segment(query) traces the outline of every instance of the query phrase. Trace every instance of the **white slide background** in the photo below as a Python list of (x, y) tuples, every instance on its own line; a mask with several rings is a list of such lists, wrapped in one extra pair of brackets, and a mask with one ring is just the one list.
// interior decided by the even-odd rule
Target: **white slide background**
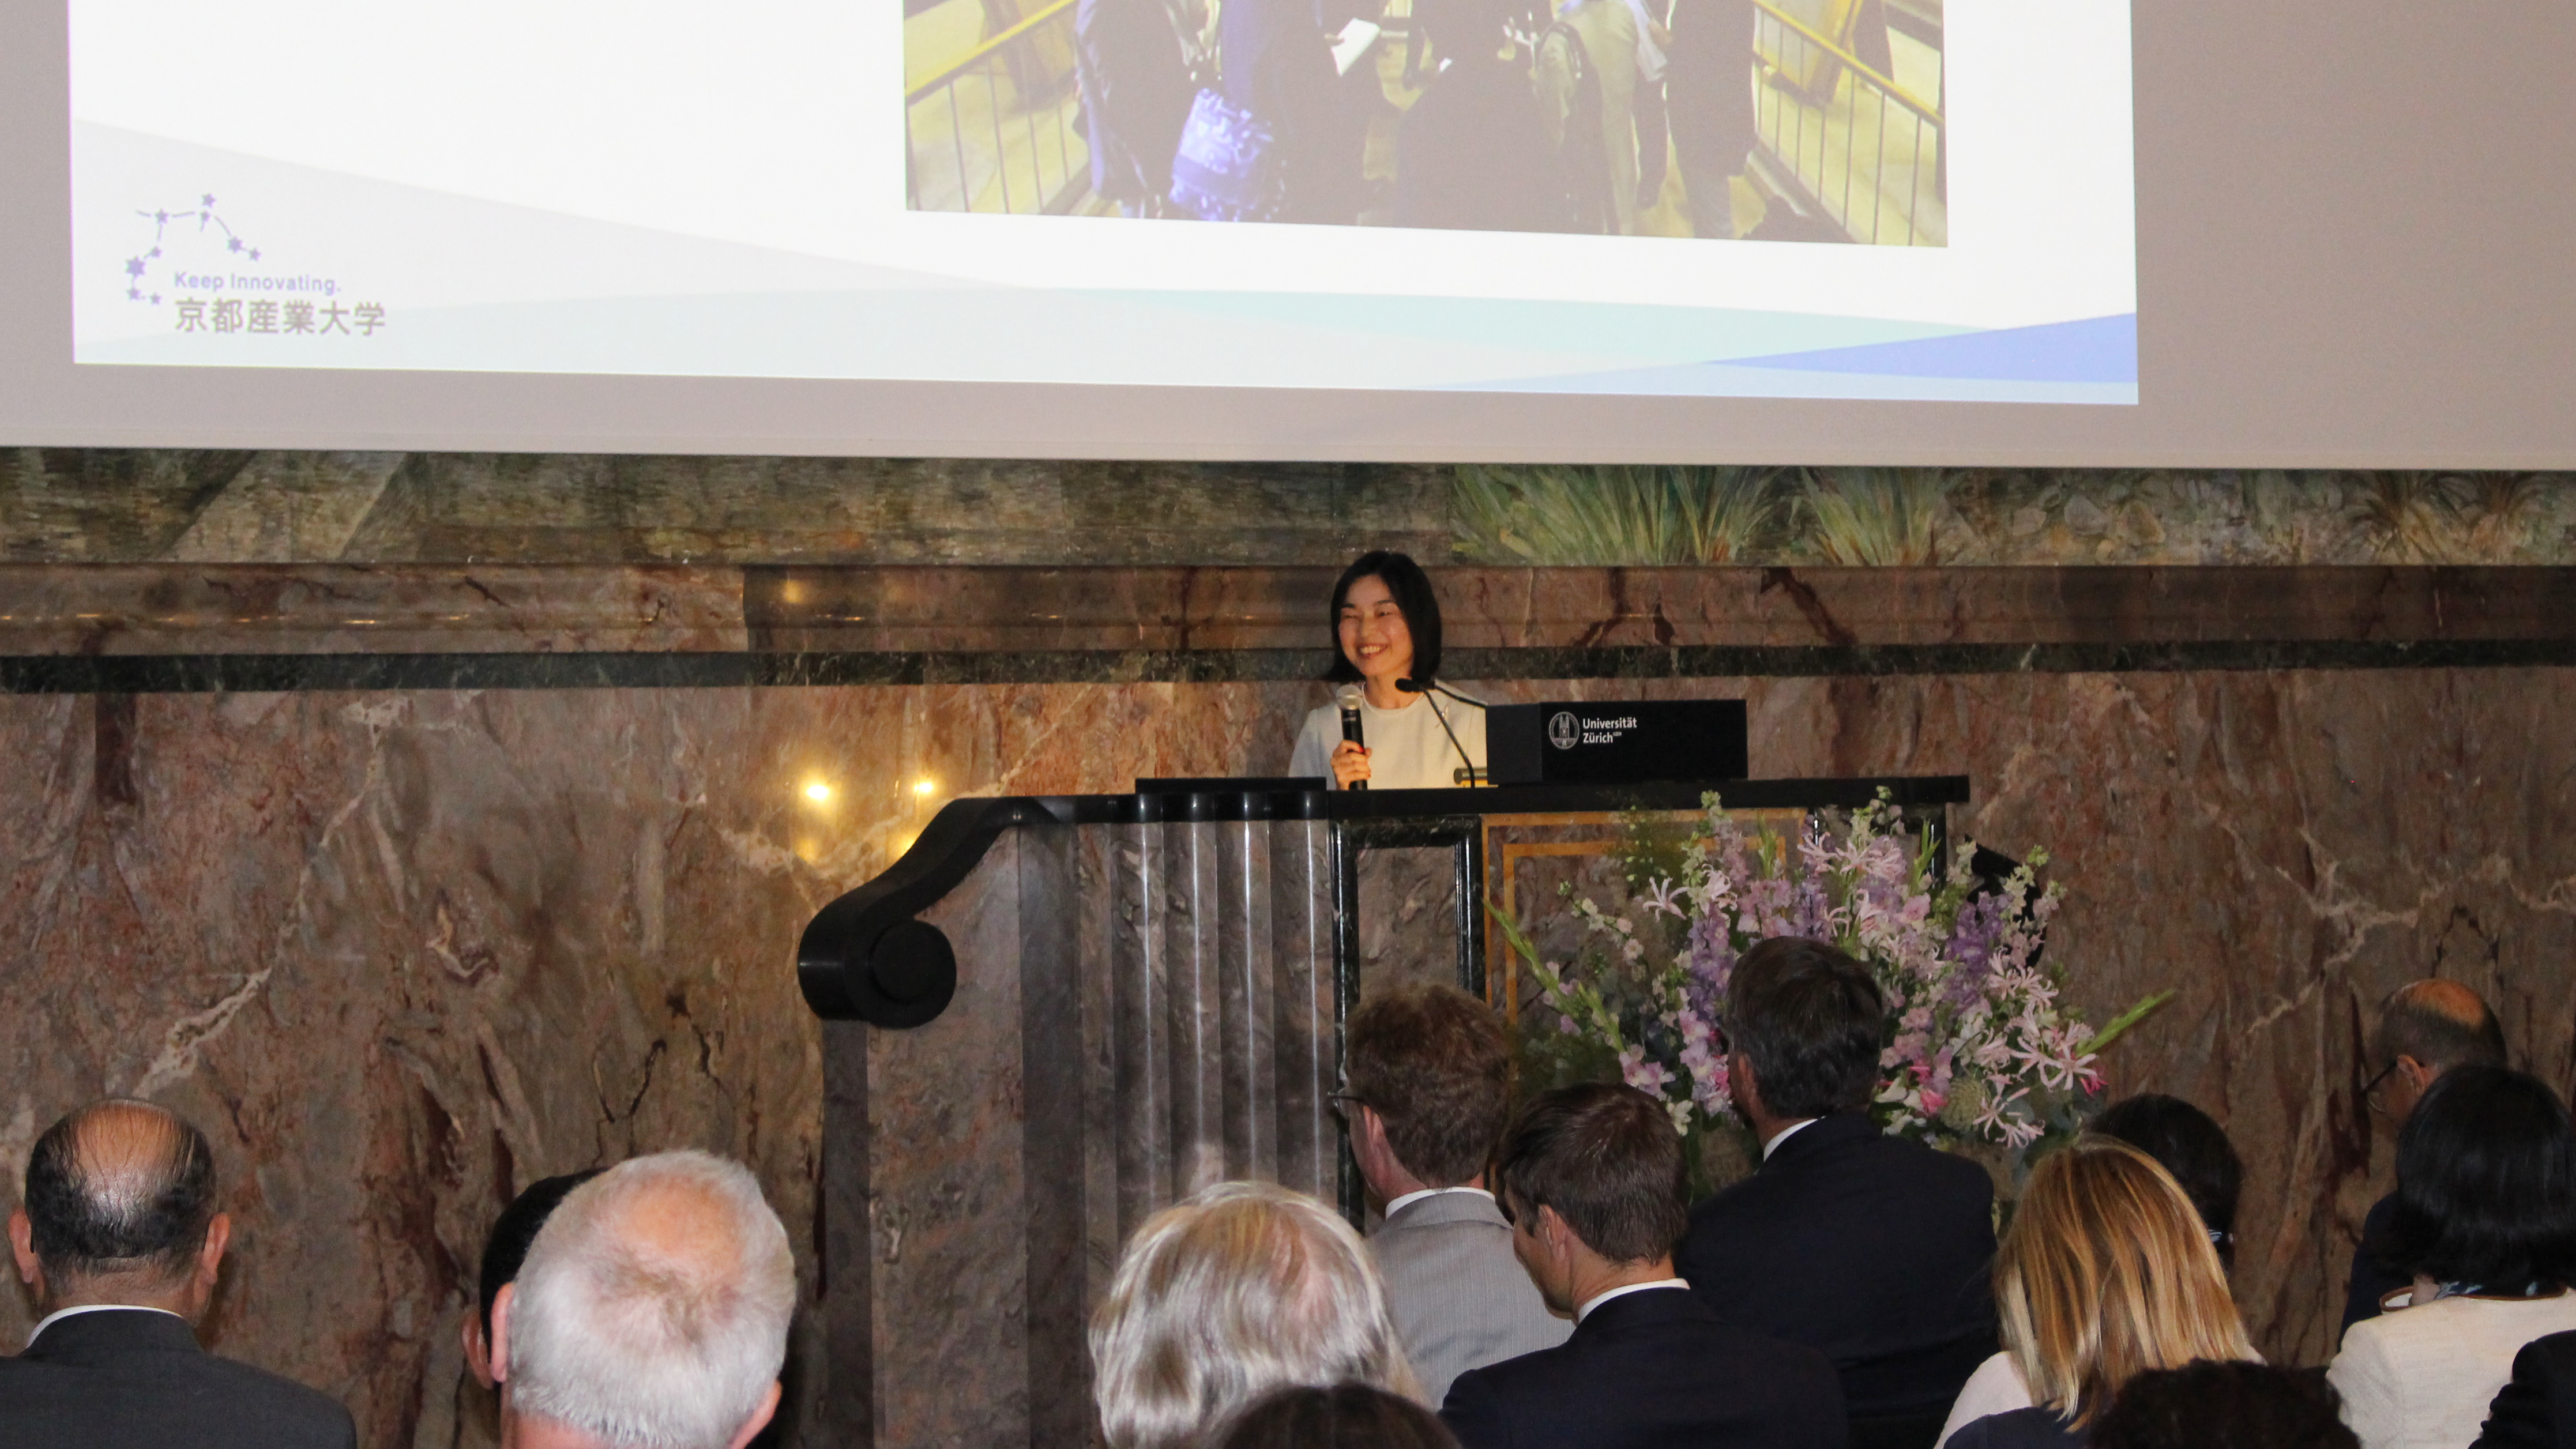
[[(70, 7), (78, 336), (84, 348), (165, 331), (167, 319), (127, 303), (122, 269), (152, 225), (137, 213), (195, 206), (200, 196), (276, 270), (323, 273), (407, 318), (423, 309), (590, 299), (839, 294), (854, 299), (964, 288), (1187, 297), (1200, 323), (1229, 295), (1259, 319), (1262, 295), (1437, 297), (1583, 304), (1509, 357), (1488, 336), (1450, 357), (1451, 336), (1416, 337), (1374, 377), (1292, 346), (1265, 369), (1220, 380), (1284, 385), (1437, 386), (2128, 314), (2137, 308), (2127, 0), (1954, 0), (1946, 7), (1950, 246), (1895, 248), (911, 213), (902, 207), (901, 27), (896, 7), (779, 0), (714, 10), (656, 0), (460, 0), (446, 5), (256, 0), (214, 11), (172, 0), (74, 0)], [(409, 352), (405, 366), (904, 376), (901, 360), (853, 361), (846, 334), (863, 312), (835, 316), (843, 341), (821, 353), (783, 341), (772, 357), (713, 339), (695, 353), (665, 327), (634, 346), (557, 355), (530, 335), (531, 318), (452, 329), (435, 353)], [(914, 375), (1005, 380), (1214, 381), (1174, 364), (1170, 345), (1097, 349), (1085, 373), (1032, 361), (1026, 340), (985, 330), (944, 340)], [(1869, 320), (1876, 327), (1678, 337), (1650, 311), (1677, 307)], [(393, 348), (329, 359), (274, 342), (263, 355), (230, 348), (207, 362), (388, 366)], [(912, 328), (932, 312), (884, 309), (886, 323)]]

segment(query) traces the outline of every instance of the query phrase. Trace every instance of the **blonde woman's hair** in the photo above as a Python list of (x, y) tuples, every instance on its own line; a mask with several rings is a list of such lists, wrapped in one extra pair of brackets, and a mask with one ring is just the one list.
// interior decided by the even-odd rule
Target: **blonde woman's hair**
[(1097, 1404), (1109, 1449), (1180, 1449), (1262, 1394), (1284, 1386), (1359, 1383), (1418, 1398), (1420, 1387), (1400, 1347), (1379, 1276), (1360, 1238), (1338, 1215), (1311, 1197), (1266, 1182), (1218, 1182), (1148, 1220), (1132, 1238), (1089, 1331)]
[(2004, 1340), (2036, 1402), (2083, 1426), (2106, 1407), (2126, 1383), (2140, 1372), (2181, 1367), (2195, 1360), (2249, 1360), (2255, 1357), (2229, 1291), (2224, 1269), (2193, 1206), (2167, 1171), (2145, 1153), (2115, 1139), (2087, 1137), (2041, 1161), (2021, 1199), (1996, 1261), (1996, 1295)]

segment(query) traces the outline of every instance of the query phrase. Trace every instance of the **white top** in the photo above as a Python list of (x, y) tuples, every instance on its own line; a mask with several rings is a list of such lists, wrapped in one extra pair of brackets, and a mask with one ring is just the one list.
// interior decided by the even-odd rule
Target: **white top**
[[(2034, 1407), (2034, 1402), (2017, 1362), (2009, 1352), (1997, 1352), (1981, 1363), (1964, 1385), (1947, 1418), (1934, 1449), (1941, 1449), (1959, 1430), (1983, 1417)], [(2263, 1362), (2259, 1353), (2250, 1361)]]
[(1988, 1357), (1966, 1381), (1944, 1424), (1934, 1449), (1940, 1449), (1966, 1425), (1987, 1416), (2034, 1407), (2033, 1399), (2016, 1362), (2008, 1352), (1998, 1352)]
[(166, 1309), (139, 1305), (105, 1304), (91, 1304), (63, 1308), (50, 1313), (37, 1323), (28, 1336), (27, 1342), (30, 1346), (51, 1326), (61, 1320), (83, 1314), (106, 1311), (126, 1311), (155, 1312), (174, 1317), (183, 1316)]
[(1382, 1217), (1390, 1219), (1406, 1207), (1418, 1201), (1444, 1194), (1459, 1193), (1474, 1193), (1492, 1202), (1493, 1195), (1484, 1189), (1463, 1185), (1422, 1189), (1400, 1195), (1387, 1203)]
[[(1361, 710), (1363, 742), (1370, 750), (1371, 790), (1455, 787), (1453, 771), (1463, 763), (1482, 768), (1487, 764), (1484, 711), (1444, 698), (1439, 705), (1458, 741), (1454, 748), (1427, 696), (1415, 695), (1404, 709), (1386, 710), (1364, 703)], [(1288, 771), (1291, 776), (1331, 776), (1329, 758), (1342, 739), (1339, 708), (1329, 701), (1308, 714), (1297, 740)], [(1467, 758), (1462, 763), (1458, 747), (1463, 747)]]
[(1578, 1323), (1600, 1305), (1615, 1298), (1644, 1291), (1669, 1289), (1689, 1290), (1688, 1280), (1679, 1277), (1626, 1285), (1608, 1290), (1587, 1300), (1577, 1308), (1575, 1317)]
[(1818, 1119), (1803, 1119), (1784, 1128), (1762, 1144), (1762, 1157), (1766, 1162), (1776, 1149), (1793, 1135)]
[(2357, 1322), (2349, 1329), (2326, 1377), (2343, 1397), (2343, 1417), (2367, 1449), (2459, 1449), (2478, 1437), (2492, 1400), (2510, 1377), (2513, 1358), (2523, 1346), (2539, 1336), (2576, 1329), (2576, 1293), (2562, 1292), (2552, 1297), (2524, 1300), (2450, 1296)]

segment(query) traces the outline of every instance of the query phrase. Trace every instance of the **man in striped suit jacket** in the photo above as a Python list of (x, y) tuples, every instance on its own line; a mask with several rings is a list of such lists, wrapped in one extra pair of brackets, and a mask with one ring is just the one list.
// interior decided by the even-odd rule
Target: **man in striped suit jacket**
[(1421, 986), (1387, 992), (1364, 1002), (1346, 1023), (1346, 1089), (1339, 1098), (1349, 1125), (1354, 1156), (1373, 1198), (1384, 1205), (1384, 1223), (1369, 1237), (1402, 1342), (1435, 1408), (1460, 1373), (1564, 1343), (1573, 1329), (1570, 1320), (1553, 1316), (1511, 1248), (1511, 1231), (1486, 1185), (1485, 1170), (1508, 1115), (1508, 1048), (1499, 1022), (1486, 1005), (1449, 986)]

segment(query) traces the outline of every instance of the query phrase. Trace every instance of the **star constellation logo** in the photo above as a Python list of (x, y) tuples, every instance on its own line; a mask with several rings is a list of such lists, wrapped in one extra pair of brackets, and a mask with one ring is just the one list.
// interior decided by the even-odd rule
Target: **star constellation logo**
[(201, 335), (240, 334), (259, 336), (375, 336), (387, 326), (386, 308), (373, 301), (344, 305), (337, 277), (279, 267), (217, 211), (217, 196), (206, 192), (194, 207), (139, 210), (134, 215), (152, 225), (150, 244), (124, 260), (122, 280), (128, 305), (159, 309), (168, 304), (176, 332)]

